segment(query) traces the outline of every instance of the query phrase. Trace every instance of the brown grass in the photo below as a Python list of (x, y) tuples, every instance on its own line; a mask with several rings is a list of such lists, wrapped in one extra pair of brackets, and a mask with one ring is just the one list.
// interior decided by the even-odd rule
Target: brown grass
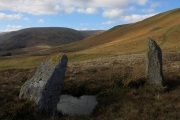
[(94, 112), (92, 116), (87, 117), (77, 116), (69, 116), (57, 115), (53, 117), (43, 113), (38, 112), (35, 104), (31, 101), (23, 100), (19, 100), (18, 98), (20, 87), (27, 79), (33, 75), (36, 69), (12, 69), (0, 71), (0, 86), (1, 90), (0, 99), (0, 119), (55, 119), (74, 120), (85, 119), (89, 120), (130, 119), (174, 119), (180, 119), (180, 93), (179, 95), (180, 89), (180, 53), (167, 53), (163, 55), (164, 60), (163, 65), (163, 70), (166, 82), (170, 88), (165, 91), (162, 90), (150, 85), (144, 85), (145, 79), (145, 57), (143, 54), (131, 55), (120, 56), (108, 58), (78, 62), (69, 63), (67, 68), (66, 77), (62, 89), (62, 94), (70, 94), (76, 96), (80, 96), (84, 94), (92, 94), (96, 95), (98, 100), (99, 104)]
[(37, 54), (52, 53), (54, 53), (59, 51), (68, 52), (76, 52), (76, 54), (87, 56), (96, 54), (97, 55), (103, 54), (110, 55), (108, 54), (117, 55), (127, 54), (138, 53), (142, 53), (144, 52), (146, 48), (145, 47), (146, 41), (148, 37), (152, 37), (159, 44), (163, 50), (164, 51), (168, 52), (173, 51), (180, 51), (180, 39), (179, 41), (180, 35), (179, 36), (180, 28), (180, 8), (173, 10), (165, 12), (136, 23), (131, 24), (121, 25), (115, 27), (102, 33), (92, 37), (87, 38), (83, 40), (77, 42), (62, 46), (59, 46), (55, 48), (44, 50), (46, 51), (41, 51)]

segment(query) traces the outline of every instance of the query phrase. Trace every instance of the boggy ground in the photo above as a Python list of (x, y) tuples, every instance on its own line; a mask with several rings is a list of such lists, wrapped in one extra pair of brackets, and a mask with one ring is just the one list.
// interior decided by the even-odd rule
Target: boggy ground
[(167, 119), (169, 120), (180, 119), (180, 73), (180, 53), (167, 53), (163, 55), (163, 71), (166, 83), (168, 87), (158, 89), (153, 86), (145, 84), (146, 79), (145, 76), (145, 55), (141, 54), (120, 56), (108, 58), (92, 60), (80, 62), (69, 63), (67, 69), (66, 76), (62, 90), (62, 94), (70, 94), (76, 96), (80, 96), (84, 94), (92, 95), (96, 95), (98, 100), (99, 104), (92, 115), (88, 117), (76, 116), (70, 116), (56, 115), (52, 117), (44, 113), (38, 112), (37, 107), (34, 102), (26, 100), (19, 100), (18, 97), (20, 88), (23, 83), (35, 73), (36, 68), (26, 69), (12, 69), (4, 70), (0, 71), (0, 119), (38, 119), (36, 120), (43, 119), (61, 119), (68, 120), (91, 119), (100, 120), (105, 119), (109, 120), (118, 119)]

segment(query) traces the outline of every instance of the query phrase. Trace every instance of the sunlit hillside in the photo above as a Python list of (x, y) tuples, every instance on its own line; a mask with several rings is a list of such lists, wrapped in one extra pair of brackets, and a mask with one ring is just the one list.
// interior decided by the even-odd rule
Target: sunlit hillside
[(177, 9), (158, 14), (154, 16), (139, 22), (135, 23), (116, 26), (109, 30), (105, 31), (101, 31), (101, 33), (94, 36), (89, 37), (85, 39), (65, 45), (57, 46), (50, 47), (46, 45), (40, 45), (35, 47), (31, 47), (15, 50), (12, 51), (19, 54), (18, 56), (2, 57), (0, 59), (1, 68), (4, 69), (14, 67), (19, 67), (21, 68), (35, 66), (39, 65), (40, 63), (50, 56), (57, 53), (62, 52), (66, 53), (69, 57), (69, 61), (79, 61), (113, 56), (129, 54), (135, 54), (144, 53), (146, 50), (146, 41), (148, 37), (150, 37), (155, 40), (158, 44), (162, 48), (163, 52), (179, 52), (180, 50), (180, 8)]
[(160, 46), (163, 50), (163, 52), (178, 51), (180, 51), (180, 9), (176, 9), (167, 12), (158, 14), (154, 16), (139, 22), (131, 24), (121, 25), (115, 27), (109, 30), (95, 36), (87, 38), (83, 40), (63, 46), (53, 48), (46, 51), (42, 51), (38, 54), (50, 53), (59, 52), (57, 51), (70, 52), (75, 52), (73, 55), (79, 56), (90, 55), (98, 56), (111, 55), (129, 54), (136, 53), (141, 53), (145, 51), (146, 49), (146, 41), (148, 37), (150, 37), (154, 39)]

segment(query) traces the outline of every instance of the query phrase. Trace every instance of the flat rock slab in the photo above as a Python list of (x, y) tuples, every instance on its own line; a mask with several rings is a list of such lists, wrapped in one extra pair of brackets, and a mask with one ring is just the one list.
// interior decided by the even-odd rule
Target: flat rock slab
[(95, 96), (84, 95), (79, 98), (71, 96), (72, 95), (61, 95), (60, 100), (57, 106), (57, 110), (63, 114), (68, 115), (83, 115), (87, 116), (91, 115), (91, 114), (98, 103)]
[(64, 80), (67, 63), (68, 59), (66, 55), (62, 54), (59, 54), (42, 63), (37, 70), (33, 77), (26, 81), (21, 88), (19, 98), (22, 99), (28, 99), (33, 100), (37, 103), (39, 111), (40, 110), (45, 110), (46, 112), (54, 114), (56, 111), (56, 106), (60, 99), (61, 89), (61, 85), (62, 85)]

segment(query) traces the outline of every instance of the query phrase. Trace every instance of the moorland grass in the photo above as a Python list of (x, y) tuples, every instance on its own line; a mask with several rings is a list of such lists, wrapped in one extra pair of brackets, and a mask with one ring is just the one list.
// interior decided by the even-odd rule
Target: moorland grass
[(146, 80), (145, 75), (145, 64), (144, 55), (132, 55), (122, 56), (107, 58), (78, 62), (68, 63), (66, 75), (62, 89), (62, 94), (70, 94), (78, 97), (85, 94), (92, 95), (96, 95), (99, 103), (95, 110), (91, 116), (73, 116), (63, 115), (59, 114), (52, 117), (45, 113), (38, 112), (36, 104), (32, 101), (24, 100), (19, 100), (18, 97), (20, 89), (23, 83), (35, 73), (36, 68), (24, 69), (13, 69), (1, 70), (0, 73), (0, 119), (23, 119), (32, 120), (30, 119), (39, 120), (46, 120), (50, 119), (57, 120), (84, 120), (84, 119), (88, 120), (131, 119), (180, 119), (180, 93), (180, 77), (179, 73), (180, 71), (180, 67), (179, 60), (180, 62), (180, 57), (179, 53), (167, 53), (164, 57), (163, 70), (165, 77), (166, 84), (170, 89), (162, 90), (164, 89), (158, 89), (154, 86), (143, 84)]

